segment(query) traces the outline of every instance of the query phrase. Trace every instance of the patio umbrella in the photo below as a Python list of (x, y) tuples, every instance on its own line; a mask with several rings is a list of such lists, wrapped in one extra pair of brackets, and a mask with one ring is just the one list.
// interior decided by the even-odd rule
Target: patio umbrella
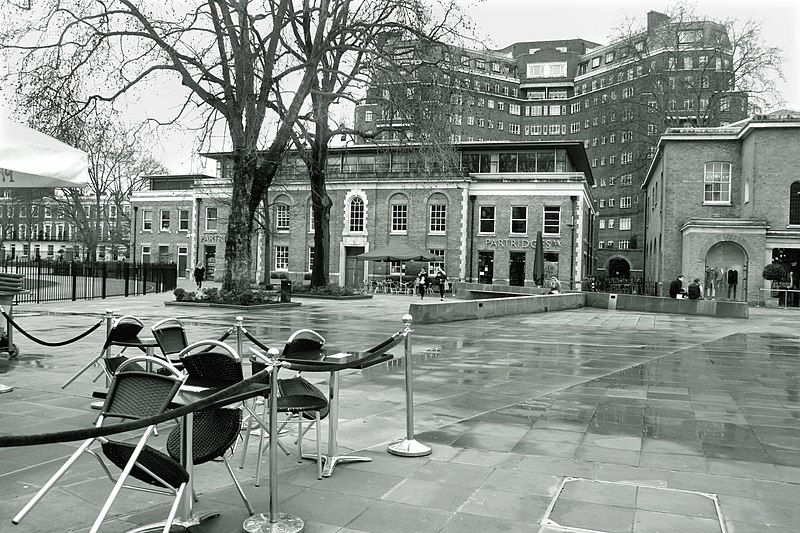
[[(37, 131), (0, 117), (0, 188), (81, 187), (89, 183), (88, 166), (88, 154)], [(0, 393), (11, 392), (13, 387), (0, 384)], [(0, 331), (6, 328), (6, 321), (0, 318)]]
[(89, 182), (88, 169), (88, 155), (84, 152), (37, 131), (4, 118), (0, 118), (0, 188), (81, 187)]
[(544, 282), (544, 259), (543, 252), (542, 235), (541, 231), (538, 230), (536, 240), (533, 273), (534, 282), (539, 286), (542, 286)]
[[(405, 243), (398, 243), (382, 246), (356, 256), (357, 259), (380, 262), (399, 261), (403, 262), (408, 261), (441, 261), (442, 257), (430, 253), (422, 249), (419, 249)], [(403, 274), (403, 270), (401, 267), (400, 276), (400, 281), (402, 284)]]

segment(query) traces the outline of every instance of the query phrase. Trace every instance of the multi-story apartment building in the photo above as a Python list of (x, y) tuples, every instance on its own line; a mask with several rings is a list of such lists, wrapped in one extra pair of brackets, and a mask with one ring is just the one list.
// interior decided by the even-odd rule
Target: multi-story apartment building
[[(646, 31), (625, 36), (607, 46), (581, 39), (518, 42), (499, 50), (449, 49), (450, 65), (446, 90), (450, 90), (449, 127), (452, 142), (583, 140), (595, 178), (594, 271), (601, 276), (641, 277), (644, 261), (644, 206), (640, 189), (660, 134), (668, 127), (691, 126), (718, 126), (744, 118), (747, 112), (746, 94), (735, 91), (732, 71), (732, 53), (724, 25), (702, 21), (674, 21), (659, 12), (649, 12)], [(419, 71), (413, 71), (404, 95), (380, 86), (371, 88), (362, 104), (356, 108), (356, 129), (374, 132), (376, 142), (394, 142), (403, 136), (397, 133), (410, 125), (407, 118), (400, 118), (389, 109), (402, 97), (415, 98), (414, 83), (423, 80)]]

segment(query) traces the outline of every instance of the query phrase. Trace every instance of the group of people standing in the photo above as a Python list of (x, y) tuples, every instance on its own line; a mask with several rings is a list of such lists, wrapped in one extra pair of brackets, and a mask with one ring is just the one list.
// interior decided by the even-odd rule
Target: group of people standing
[[(424, 299), (425, 294), (429, 287), (430, 283), (426, 270), (423, 267), (419, 272), (415, 280), (416, 287), (421, 300)], [(438, 284), (440, 296), (440, 300), (444, 300), (445, 291), (449, 289), (449, 282), (446, 273), (440, 266), (434, 278)]]

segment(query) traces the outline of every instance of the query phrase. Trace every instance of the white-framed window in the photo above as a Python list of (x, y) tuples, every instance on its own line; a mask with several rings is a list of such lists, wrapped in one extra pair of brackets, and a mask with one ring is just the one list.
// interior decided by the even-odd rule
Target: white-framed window
[(731, 178), (731, 164), (726, 162), (709, 162), (704, 165), (704, 204), (729, 204), (731, 200), (730, 194)]
[(307, 250), (307, 271), (312, 271), (313, 269), (315, 253), (315, 249), (313, 246), (309, 246)]
[[(500, 111), (504, 111), (505, 109), (505, 102), (501, 101), (498, 101), (497, 104), (497, 109)], [(507, 91), (507, 88), (506, 89)]]
[(442, 249), (428, 249), (429, 253), (442, 258), (441, 261), (428, 261), (428, 274), (433, 277), (438, 271), (441, 267), (444, 271), (445, 259), (445, 254), (446, 250)]
[(365, 119), (364, 117), (365, 122), (373, 122), (374, 118), (374, 116), (373, 111), (369, 110), (366, 110), (365, 113)]
[(630, 241), (626, 239), (627, 240), (620, 240), (618, 241), (618, 245), (619, 249), (629, 249)]
[(608, 227), (609, 229), (613, 229), (615, 225), (615, 219), (611, 218), (612, 219), (608, 219), (607, 224), (608, 222)]
[(142, 248), (141, 259), (141, 263), (144, 264), (149, 264), (151, 261), (151, 247), (148, 245), (143, 245)]
[(599, 199), (598, 205), (599, 203), (599, 208), (605, 208), (606, 204), (606, 200), (604, 199)]
[(390, 274), (398, 274), (405, 273), (405, 261), (390, 261), (390, 268), (389, 270)]
[(178, 219), (179, 224), (178, 231), (189, 231), (189, 218), (190, 214), (189, 210), (185, 209), (179, 209), (178, 213), (179, 215), (179, 221)]
[(308, 211), (308, 232), (310, 233), (314, 233), (315, 229), (313, 202), (309, 202)]
[(599, 229), (605, 229), (606, 227), (606, 223), (605, 219), (600, 219), (599, 222)]
[(549, 131), (550, 135), (558, 135), (560, 132), (561, 127), (557, 124), (553, 124), (549, 125)]
[(611, 208), (615, 207), (615, 198), (609, 198), (607, 202), (608, 207)]
[[(521, 106), (518, 104), (509, 104), (508, 109), (509, 114), (514, 115), (518, 115), (518, 117), (521, 113)], [(534, 108), (538, 107), (541, 111), (541, 106), (533, 106)]]
[(349, 223), (348, 227), (350, 232), (363, 232), (364, 228), (365, 208), (363, 199), (357, 196), (350, 200), (349, 209)]
[(485, 119), (481, 117), (479, 117), (477, 123), (478, 127), (484, 127), (485, 125)]
[(153, 214), (152, 210), (143, 210), (142, 215), (143, 219), (142, 226), (142, 231), (152, 231), (152, 214)]
[(217, 231), (218, 227), (218, 209), (215, 207), (206, 207), (205, 228), (206, 231)]
[(630, 230), (631, 228), (631, 218), (629, 217), (623, 217), (625, 218), (620, 218), (619, 225), (619, 229), (622, 230)]
[(527, 206), (511, 206), (510, 233), (513, 235), (527, 235)]
[(520, 125), (515, 123), (510, 123), (509, 126), (508, 130), (510, 134), (520, 135)]
[(281, 203), (277, 203), (275, 211), (275, 229), (278, 231), (289, 231), (290, 227), (290, 210), (289, 205)]
[(620, 200), (620, 208), (630, 208), (631, 206), (631, 196), (627, 196), (625, 197), (621, 197)]
[(604, 249), (605, 247), (605, 241), (602, 241), (602, 240), (598, 242), (598, 249)]
[(276, 245), (274, 251), (274, 270), (288, 270), (289, 264), (289, 247), (286, 245)]
[(628, 186), (632, 184), (632, 174), (623, 174), (620, 178), (620, 184), (624, 186)]
[(408, 227), (408, 204), (391, 204), (391, 233), (397, 233), (406, 234)]
[(480, 206), (479, 211), (479, 234), (495, 234), (495, 206)]
[(467, 125), (472, 126), (476, 123), (475, 122), (474, 116), (470, 115), (468, 116), (467, 117)]
[(536, 78), (565, 77), (567, 74), (567, 62), (549, 62), (547, 63), (529, 63), (527, 66), (527, 78)]
[(538, 124), (534, 124), (531, 129), (532, 135), (541, 135), (542, 133), (542, 125)]
[(580, 122), (572, 122), (570, 126), (570, 133), (576, 133), (580, 132)]
[(445, 204), (438, 203), (429, 205), (429, 233), (445, 233), (446, 229), (446, 215), (447, 207)]
[(160, 231), (169, 231), (170, 227), (170, 210), (160, 210)]
[(543, 235), (560, 235), (560, 213), (561, 211), (560, 206), (545, 206), (543, 209)]

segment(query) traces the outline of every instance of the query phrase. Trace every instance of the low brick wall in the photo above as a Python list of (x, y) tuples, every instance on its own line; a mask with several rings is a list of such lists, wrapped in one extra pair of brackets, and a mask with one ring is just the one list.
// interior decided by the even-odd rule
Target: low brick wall
[[(457, 298), (437, 301), (410, 303), (409, 312), (417, 323), (437, 323), (495, 317), (519, 314), (530, 314), (588, 307), (608, 309), (609, 293), (571, 292), (549, 296), (544, 289), (529, 287), (515, 287), (457, 282), (454, 287)], [(677, 299), (650, 296), (618, 294), (616, 298), (616, 309), (625, 311), (712, 316), (723, 318), (749, 318), (749, 308), (747, 302)]]

